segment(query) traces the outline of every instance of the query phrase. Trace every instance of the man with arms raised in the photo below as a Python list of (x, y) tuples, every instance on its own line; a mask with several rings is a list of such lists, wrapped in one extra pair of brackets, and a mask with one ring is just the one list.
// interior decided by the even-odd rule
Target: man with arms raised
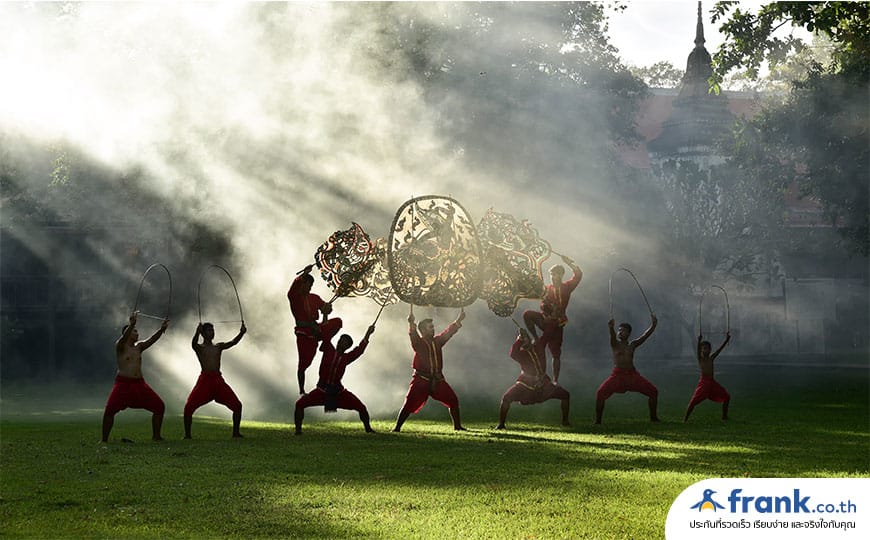
[(657, 318), (651, 314), (651, 325), (640, 337), (632, 341), (628, 341), (632, 328), (628, 323), (621, 323), (614, 333), (614, 319), (608, 321), (614, 368), (611, 375), (602, 383), (597, 392), (596, 399), (596, 411), (595, 424), (601, 424), (605, 402), (613, 393), (638, 392), (648, 397), (650, 420), (658, 423), (657, 410), (657, 399), (658, 391), (656, 387), (637, 372), (633, 363), (634, 350), (644, 343), (654, 331), (657, 325)]
[(410, 342), (414, 353), (412, 364), (414, 371), (404, 404), (398, 416), (394, 432), (399, 432), (403, 424), (412, 413), (416, 413), (423, 407), (430, 396), (447, 406), (456, 431), (465, 431), (461, 424), (458, 397), (445, 379), (442, 371), (443, 365), (442, 349), (448, 340), (458, 331), (466, 313), (462, 311), (457, 319), (436, 336), (432, 319), (423, 319), (416, 327), (413, 313), (408, 317)]
[[(323, 301), (319, 295), (310, 292), (315, 279), (311, 274), (314, 265), (307, 265), (299, 274), (292, 283), (288, 291), (287, 296), (296, 324), (294, 331), (296, 337), (298, 357), (297, 377), (300, 395), (305, 395), (305, 372), (312, 363), (317, 351), (318, 343), (321, 339), (322, 334), (330, 332), (334, 335), (341, 328), (342, 322), (338, 317), (328, 321), (328, 317), (332, 310), (332, 305)], [(322, 313), (323, 318), (322, 322), (317, 322)]]
[(152, 438), (156, 441), (162, 440), (161, 428), (165, 410), (165, 405), (163, 401), (144, 380), (141, 367), (142, 361), (141, 354), (158, 340), (168, 328), (168, 319), (164, 319), (159, 329), (148, 339), (142, 342), (138, 341), (138, 332), (136, 328), (137, 313), (133, 312), (130, 317), (128, 325), (124, 326), (121, 337), (116, 341), (115, 348), (118, 369), (114, 385), (106, 404), (102, 424), (102, 441), (107, 443), (114, 421), (114, 416), (120, 411), (127, 408), (143, 408), (152, 412)]
[(549, 349), (553, 359), (554, 382), (558, 383), (561, 366), (561, 357), (563, 337), (563, 330), (568, 321), (566, 312), (572, 291), (577, 287), (583, 275), (581, 270), (572, 259), (562, 255), (563, 260), (573, 271), (572, 277), (567, 281), (563, 281), (566, 269), (561, 265), (555, 265), (550, 269), (551, 285), (546, 286), (541, 304), (541, 311), (526, 310), (523, 314), (523, 319), (534, 341), (538, 341), (536, 326), (541, 329), (541, 339)]
[(358, 359), (364, 352), (369, 342), (369, 338), (376, 328), (372, 325), (368, 329), (360, 343), (355, 349), (349, 350), (354, 341), (347, 333), (340, 336), (336, 347), (332, 345), (331, 340), (336, 332), (324, 333), (320, 350), (323, 352), (319, 369), (319, 379), (316, 388), (311, 392), (300, 397), (296, 402), (294, 418), (296, 435), (301, 435), (305, 408), (314, 406), (323, 405), (327, 413), (336, 412), (338, 408), (357, 411), (366, 432), (373, 433), (370, 423), (370, 417), (366, 407), (355, 395), (344, 387), (341, 381), (348, 365)]
[[(242, 404), (236, 395), (223, 378), (220, 370), (222, 352), (238, 344), (246, 332), (246, 328), (243, 322), (238, 333), (232, 341), (226, 342), (212, 343), (215, 335), (213, 324), (206, 322), (198, 325), (191, 344), (201, 365), (202, 371), (186, 402), (184, 409), (184, 421), (185, 439), (191, 439), (192, 416), (196, 409), (213, 400), (228, 407), (232, 412), (233, 427), (232, 436), (236, 438), (242, 437), (239, 430), (242, 408)], [(201, 335), (204, 342), (198, 343)]]

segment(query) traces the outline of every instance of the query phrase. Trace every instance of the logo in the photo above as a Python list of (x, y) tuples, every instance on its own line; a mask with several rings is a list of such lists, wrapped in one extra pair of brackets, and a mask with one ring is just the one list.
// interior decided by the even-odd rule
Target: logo
[(703, 499), (690, 507), (692, 509), (698, 509), (699, 512), (707, 510), (712, 510), (715, 512), (719, 509), (724, 509), (725, 507), (714, 500), (712, 496), (716, 491), (709, 489), (705, 489), (703, 493)]

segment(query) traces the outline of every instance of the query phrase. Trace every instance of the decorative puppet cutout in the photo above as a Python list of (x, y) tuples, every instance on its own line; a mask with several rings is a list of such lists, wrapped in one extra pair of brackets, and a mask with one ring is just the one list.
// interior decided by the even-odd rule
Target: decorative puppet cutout
[(423, 196), (409, 200), (400, 207), (395, 216), (389, 238), (388, 264), (390, 280), (396, 293), (400, 299), (413, 305), (429, 305), (439, 307), (464, 307), (474, 302), (480, 292), (482, 273), (481, 249), (473, 221), (463, 207), (455, 199), (439, 196)]

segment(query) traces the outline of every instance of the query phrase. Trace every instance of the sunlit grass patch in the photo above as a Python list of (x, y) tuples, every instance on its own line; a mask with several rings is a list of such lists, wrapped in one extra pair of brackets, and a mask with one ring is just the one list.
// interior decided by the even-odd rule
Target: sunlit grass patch
[(827, 384), (801, 394), (800, 403), (782, 398), (790, 394), (785, 387), (769, 396), (767, 387), (754, 394), (744, 390), (732, 421), (721, 422), (716, 405), (698, 409), (689, 424), (676, 420), (683, 395), (662, 401), (665, 421), (655, 424), (645, 420), (636, 400), (612, 407), (603, 426), (593, 426), (576, 413), (571, 428), (551, 424), (553, 409), (541, 409), (542, 422), (533, 421), (534, 412), (517, 414), (506, 430), (494, 430), (493, 406), (467, 407), (467, 432), (454, 432), (444, 410), (408, 420), (401, 434), (392, 433), (393, 417), (374, 419), (375, 434), (367, 434), (353, 414), (306, 417), (303, 436), (295, 436), (290, 423), (242, 420), (243, 440), (232, 439), (229, 417), (194, 416), (193, 440), (182, 440), (182, 418), (168, 415), (164, 427), (165, 442), (151, 443), (149, 414), (128, 410), (119, 415), (109, 444), (99, 444), (100, 411), (78, 416), (33, 415), (36, 407), (24, 408), (25, 414), (5, 415), (0, 426), (0, 454), (3, 474), (0, 489), (0, 534), (12, 537), (88, 538), (270, 538), (574, 538), (607, 539), (662, 538), (668, 508), (675, 497), (690, 484), (709, 477), (849, 477), (870, 475), (867, 392), (854, 384), (843, 408), (824, 407), (844, 395), (840, 386)]

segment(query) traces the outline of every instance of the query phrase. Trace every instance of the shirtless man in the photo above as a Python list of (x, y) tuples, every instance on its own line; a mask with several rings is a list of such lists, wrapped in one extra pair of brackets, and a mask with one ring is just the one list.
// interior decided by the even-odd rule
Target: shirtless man
[(546, 286), (541, 304), (541, 311), (526, 310), (523, 314), (524, 322), (534, 341), (537, 341), (536, 326), (541, 329), (541, 339), (549, 349), (553, 359), (553, 369), (554, 373), (553, 382), (558, 383), (560, 373), (563, 336), (563, 330), (568, 321), (566, 312), (572, 291), (578, 286), (583, 274), (580, 269), (570, 257), (562, 256), (563, 261), (572, 269), (572, 277), (567, 281), (563, 281), (566, 269), (561, 265), (555, 265), (550, 269), (551, 285)]
[(698, 364), (701, 371), (700, 379), (691, 398), (684, 417), (684, 423), (688, 419), (695, 406), (706, 399), (722, 404), (722, 420), (728, 420), (728, 409), (730, 401), (730, 394), (714, 378), (714, 361), (729, 342), (731, 337), (729, 332), (721, 346), (711, 355), (712, 344), (708, 341), (702, 341), (702, 335), (698, 335), (697, 354)]
[[(242, 404), (234, 392), (224, 380), (220, 370), (222, 352), (238, 344), (246, 332), (246, 327), (243, 322), (238, 333), (230, 342), (213, 343), (214, 335), (214, 326), (207, 322), (198, 324), (191, 345), (198, 358), (202, 371), (194, 387), (188, 397), (184, 409), (184, 421), (185, 439), (191, 439), (192, 416), (195, 410), (213, 400), (228, 407), (232, 411), (233, 427), (232, 436), (236, 438), (242, 438), (239, 429), (242, 410)], [(201, 335), (204, 342), (198, 343)]]
[(638, 392), (648, 397), (650, 420), (658, 423), (657, 410), (657, 401), (658, 391), (656, 387), (636, 371), (633, 360), (635, 350), (647, 340), (657, 326), (657, 318), (651, 314), (651, 325), (640, 337), (631, 341), (627, 341), (632, 329), (628, 323), (621, 323), (615, 333), (613, 319), (608, 321), (614, 368), (611, 375), (602, 383), (597, 392), (596, 399), (596, 413), (595, 424), (601, 424), (605, 401), (614, 393), (624, 393), (628, 391)]
[(323, 405), (326, 413), (335, 412), (338, 408), (357, 411), (367, 433), (375, 433), (370, 424), (370, 417), (366, 407), (355, 395), (344, 387), (341, 381), (348, 365), (358, 359), (364, 352), (369, 342), (369, 338), (376, 328), (372, 325), (368, 329), (360, 343), (357, 347), (349, 351), (354, 340), (346, 333), (339, 337), (337, 347), (332, 346), (331, 340), (335, 332), (324, 334), (320, 350), (323, 352), (319, 369), (319, 379), (316, 388), (311, 392), (300, 397), (296, 403), (294, 417), (296, 435), (301, 435), (304, 416), (304, 409), (308, 407)]
[[(291, 311), (296, 323), (294, 330), (296, 337), (298, 357), (297, 378), (300, 394), (305, 395), (305, 372), (313, 361), (322, 334), (328, 332), (336, 333), (343, 323), (339, 317), (328, 321), (328, 317), (332, 310), (332, 305), (323, 301), (319, 295), (310, 293), (315, 279), (311, 274), (314, 265), (308, 264), (292, 282), (287, 294)], [(323, 318), (322, 322), (317, 321), (322, 313)]]
[(456, 431), (466, 431), (461, 423), (458, 397), (445, 379), (442, 371), (443, 365), (442, 349), (449, 339), (458, 331), (466, 312), (462, 311), (457, 319), (436, 336), (432, 319), (424, 319), (416, 326), (413, 313), (408, 316), (409, 336), (414, 354), (412, 365), (414, 371), (403, 406), (400, 411), (393, 432), (400, 432), (402, 425), (412, 413), (416, 413), (423, 407), (430, 396), (444, 404), (448, 409)]
[(118, 369), (116, 375), (115, 382), (106, 404), (102, 424), (102, 442), (107, 442), (117, 413), (126, 408), (143, 408), (152, 412), (152, 439), (156, 441), (163, 440), (161, 436), (161, 428), (165, 410), (165, 405), (163, 401), (144, 380), (141, 367), (142, 361), (141, 354), (158, 340), (168, 328), (169, 319), (164, 319), (159, 329), (147, 341), (139, 342), (136, 326), (138, 313), (134, 312), (130, 315), (129, 324), (124, 326), (121, 337), (116, 341), (115, 348)]
[(570, 395), (565, 389), (550, 379), (546, 372), (545, 348), (541, 340), (533, 342), (526, 330), (520, 328), (517, 338), (512, 347), (510, 353), (511, 358), (518, 362), (522, 369), (521, 373), (515, 384), (506, 391), (502, 398), (500, 409), (499, 423), (495, 429), (506, 429), (505, 422), (511, 403), (518, 401), (523, 405), (539, 403), (552, 399), (557, 399), (561, 400), (562, 426), (569, 426), (569, 409)]

